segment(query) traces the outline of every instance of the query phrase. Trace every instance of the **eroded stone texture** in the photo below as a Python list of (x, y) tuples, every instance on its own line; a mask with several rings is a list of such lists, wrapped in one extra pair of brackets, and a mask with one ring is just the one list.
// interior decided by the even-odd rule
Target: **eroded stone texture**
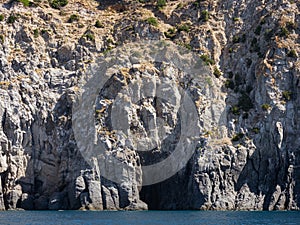
[[(299, 2), (285, 0), (263, 1), (218, 0), (214, 1), (168, 1), (166, 7), (157, 11), (156, 1), (148, 1), (144, 4), (137, 1), (106, 1), (101, 7), (97, 1), (73, 1), (65, 7), (63, 13), (49, 7), (47, 1), (42, 1), (31, 7), (25, 7), (18, 1), (1, 1), (1, 13), (5, 19), (0, 22), (0, 144), (0, 209), (97, 209), (179, 209), (268, 210), (300, 209), (300, 132), (299, 29)], [(127, 165), (128, 171), (112, 165), (106, 169), (121, 176), (122, 182), (116, 183), (104, 178), (96, 160), (92, 164), (86, 161), (79, 150), (72, 127), (72, 107), (84, 81), (88, 77), (87, 68), (95, 59), (124, 43), (146, 39), (167, 39), (198, 53), (209, 66), (212, 73), (204, 78), (205, 83), (197, 86), (180, 77), (175, 68), (162, 69), (161, 65), (151, 65), (143, 69), (133, 54), (131, 65), (121, 65), (126, 69), (116, 71), (95, 103), (97, 121), (98, 139), (107, 150), (105, 157), (116, 157)], [(132, 91), (137, 92), (144, 89), (137, 80), (148, 77), (147, 82), (142, 82), (151, 92), (156, 90), (154, 78), (163, 76), (176, 78), (184, 89), (188, 91), (196, 106), (199, 117), (197, 121), (201, 135), (197, 148), (186, 166), (171, 178), (161, 183), (143, 187), (143, 176), (142, 165), (156, 162), (167, 157), (176, 143), (180, 129), (176, 126), (178, 118), (175, 112), (179, 105), (179, 98), (175, 90), (176, 85), (166, 82), (166, 89), (173, 98), (169, 102), (148, 98), (138, 104), (127, 98)], [(122, 110), (123, 118), (114, 118), (113, 122), (106, 115), (119, 100), (124, 107), (115, 110)], [(115, 134), (110, 131), (115, 126), (126, 127), (126, 123), (132, 126)], [(76, 11), (80, 21), (68, 23), (68, 17)], [(143, 149), (156, 146), (154, 151), (138, 153), (133, 148)], [(7, 18), (13, 14), (19, 16), (13, 24), (7, 23)], [(151, 25), (149, 17), (156, 17), (159, 26)], [(165, 137), (173, 130), (175, 134), (164, 142), (160, 138)], [(140, 135), (140, 139), (127, 139), (130, 134)], [(99, 27), (94, 26), (96, 19), (103, 24)], [(121, 89), (125, 90), (122, 96), (116, 97)]]

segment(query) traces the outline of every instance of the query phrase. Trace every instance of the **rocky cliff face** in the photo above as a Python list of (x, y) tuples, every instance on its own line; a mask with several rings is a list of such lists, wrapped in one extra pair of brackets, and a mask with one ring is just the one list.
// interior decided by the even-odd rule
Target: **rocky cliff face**
[[(28, 7), (26, 1), (0, 1), (0, 167), (0, 209), (148, 209), (178, 209), (269, 210), (300, 209), (300, 115), (299, 12), (300, 2), (286, 0), (170, 1), (160, 5), (155, 1), (70, 1), (66, 6), (53, 8), (44, 0), (31, 2)], [(87, 146), (94, 141), (79, 142), (74, 124), (78, 115), (73, 110), (79, 96), (89, 91), (84, 85), (93, 71), (102, 69), (99, 58), (106, 59), (110, 53), (119, 60), (111, 75), (93, 102), (95, 123), (93, 131), (101, 145), (105, 146), (104, 156), (108, 161), (112, 155), (126, 166), (126, 171), (117, 165), (103, 168), (97, 157), (91, 155), (90, 160), (82, 149), (84, 142)], [(199, 131), (198, 143), (189, 161), (175, 175), (160, 183), (144, 186), (143, 166), (156, 163), (168, 157), (180, 140), (181, 133), (177, 124), (181, 119), (176, 112), (180, 106), (181, 100), (176, 90), (179, 86), (186, 91), (195, 104), (198, 115), (195, 124)], [(167, 40), (200, 56), (206, 65), (205, 72), (199, 82), (193, 82), (175, 66), (162, 63), (141, 63), (133, 60), (127, 63), (121, 52), (115, 51), (121, 46), (131, 48), (129, 43), (149, 40)], [(146, 80), (149, 93), (160, 90), (155, 79), (163, 77), (166, 81), (163, 90), (168, 90), (170, 103), (151, 95), (138, 102), (127, 99), (137, 90), (143, 90), (141, 80)], [(114, 104), (121, 100), (125, 117), (114, 119)], [(105, 169), (121, 177), (120, 183), (104, 176)], [(131, 125), (118, 134), (114, 129), (125, 122)], [(82, 130), (81, 137), (88, 137), (88, 131)], [(142, 151), (150, 146), (152, 151)], [(131, 139), (129, 134), (139, 138)], [(117, 96), (123, 89), (122, 96)], [(139, 54), (145, 53), (142, 49)]]

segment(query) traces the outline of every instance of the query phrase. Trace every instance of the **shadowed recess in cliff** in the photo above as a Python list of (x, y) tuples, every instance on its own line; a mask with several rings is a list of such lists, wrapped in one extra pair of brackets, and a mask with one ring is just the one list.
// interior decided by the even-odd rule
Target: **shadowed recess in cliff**
[(143, 186), (140, 195), (141, 200), (145, 202), (150, 210), (177, 210), (200, 209), (205, 202), (206, 201), (204, 197), (200, 192), (199, 187), (193, 178), (193, 162), (197, 157), (194, 155), (190, 160), (186, 166), (172, 177), (160, 183), (155, 184), (148, 186)]

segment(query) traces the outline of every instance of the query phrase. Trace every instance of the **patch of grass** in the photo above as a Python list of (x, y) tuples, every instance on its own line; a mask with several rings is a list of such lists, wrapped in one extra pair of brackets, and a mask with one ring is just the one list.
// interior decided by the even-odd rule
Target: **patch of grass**
[(103, 51), (103, 53), (104, 55), (110, 52), (113, 48), (112, 46), (108, 46), (106, 49), (106, 50)]
[(91, 33), (88, 33), (84, 34), (84, 36), (87, 40), (91, 41), (95, 41), (95, 36)]
[(146, 21), (147, 23), (153, 26), (157, 27), (158, 26), (158, 22), (156, 18), (154, 17), (149, 17), (151, 18), (147, 18)]
[(39, 35), (39, 30), (38, 29), (34, 29), (33, 32), (35, 38), (37, 38)]
[(187, 24), (182, 24), (177, 26), (177, 29), (180, 33), (182, 31), (189, 32), (190, 30), (190, 26)]
[(104, 25), (98, 20), (96, 21), (94, 26), (97, 28), (104, 28)]
[(207, 22), (209, 19), (209, 12), (207, 10), (203, 10), (202, 12), (201, 10), (201, 19), (202, 21)]
[(287, 55), (288, 57), (297, 58), (298, 56), (297, 57), (297, 52), (293, 49), (289, 51)]
[(59, 9), (67, 5), (68, 4), (68, 0), (49, 0), (49, 3), (51, 7), (55, 9)]
[(206, 77), (205, 80), (209, 86), (212, 86), (213, 82), (212, 84), (212, 80), (211, 77)]
[(68, 22), (69, 23), (73, 23), (71, 22), (79, 21), (79, 16), (75, 14), (73, 14), (69, 17)]
[(0, 21), (3, 21), (4, 19), (4, 15), (2, 14), (0, 14)]
[(234, 135), (231, 140), (234, 142), (236, 142), (243, 138), (244, 136), (244, 134), (242, 133), (238, 133)]
[(174, 28), (169, 28), (167, 32), (164, 33), (166, 37), (171, 39), (175, 37), (176, 35), (176, 29)]
[(253, 127), (252, 130), (255, 134), (258, 134), (260, 131), (261, 130), (257, 127)]
[(205, 55), (201, 55), (200, 58), (204, 61), (206, 65), (214, 65), (215, 63), (215, 61), (209, 57), (210, 56), (203, 54)]
[(285, 99), (283, 100), (290, 101), (292, 96), (292, 92), (287, 90), (282, 92), (282, 97)]
[(192, 50), (193, 49), (191, 45), (190, 44), (186, 44), (183, 46), (189, 50)]
[(216, 78), (222, 77), (221, 76), (222, 74), (220, 70), (216, 67), (215, 68), (213, 74), (214, 74)]
[(240, 108), (237, 106), (232, 106), (230, 111), (231, 111), (232, 114), (236, 115), (240, 115)]
[(264, 111), (269, 111), (267, 110), (271, 109), (271, 105), (267, 104), (266, 102), (265, 104), (261, 104), (263, 105), (261, 106)]
[(3, 45), (4, 41), (4, 37), (1, 33), (0, 38), (0, 43), (2, 43)]

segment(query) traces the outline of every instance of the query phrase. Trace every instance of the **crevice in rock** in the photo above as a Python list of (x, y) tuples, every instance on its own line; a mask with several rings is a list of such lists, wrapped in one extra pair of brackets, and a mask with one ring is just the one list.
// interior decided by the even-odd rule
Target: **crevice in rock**
[(193, 199), (194, 189), (193, 185), (191, 185), (191, 181), (192, 167), (193, 163), (189, 162), (186, 167), (179, 171), (175, 175), (168, 179), (162, 182), (155, 184), (147, 186), (143, 186), (140, 192), (140, 199), (148, 205), (148, 210), (174, 210), (199, 209), (202, 205), (197, 205), (198, 199)]
[(1, 179), (1, 183), (2, 187), (1, 188), (3, 196), (4, 204), (6, 211), (9, 207), (8, 206), (7, 196), (6, 198), (5, 189), (5, 183), (7, 179), (8, 172), (7, 170), (5, 171), (1, 173), (0, 172)]

